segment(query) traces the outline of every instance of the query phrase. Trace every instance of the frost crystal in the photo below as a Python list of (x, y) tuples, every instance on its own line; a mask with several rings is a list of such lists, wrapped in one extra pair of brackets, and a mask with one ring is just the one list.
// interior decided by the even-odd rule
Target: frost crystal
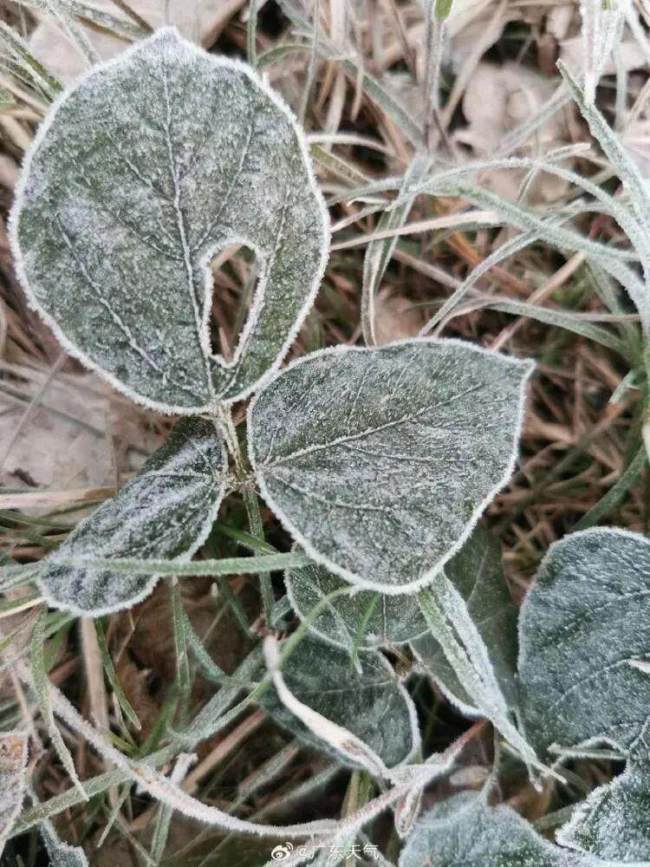
[(249, 449), (263, 496), (310, 557), (352, 583), (392, 595), (424, 587), (465, 541), (481, 513), (512, 473), (521, 423), (524, 386), (533, 366), (456, 340), (410, 340), (375, 349), (343, 347), (317, 352), (292, 364), (255, 397), (249, 409)]
[(213, 523), (224, 492), (227, 459), (223, 443), (212, 422), (201, 419), (184, 419), (176, 425), (167, 441), (148, 461), (139, 474), (128, 482), (113, 499), (106, 502), (89, 517), (78, 524), (62, 545), (44, 561), (39, 583), (50, 605), (87, 616), (96, 616), (133, 605), (150, 593), (157, 581), (156, 577), (120, 573), (85, 565), (83, 561), (111, 558), (170, 558), (189, 559), (204, 540)]
[(522, 688), (522, 714), (527, 736), (538, 749), (543, 750), (554, 744), (565, 748), (606, 740), (624, 751), (638, 738), (646, 721), (650, 704), (650, 679), (643, 663), (650, 655), (650, 620), (646, 603), (650, 593), (650, 542), (641, 535), (613, 529), (594, 529), (570, 535), (553, 546), (541, 566), (534, 585), (523, 605), (520, 618), (520, 646), (519, 675)]
[[(282, 358), (311, 305), (324, 269), (328, 236), (327, 216), (311, 170), (303, 136), (288, 108), (244, 64), (207, 54), (179, 37), (174, 29), (164, 29), (112, 61), (94, 68), (76, 87), (59, 98), (38, 133), (24, 169), (11, 221), (11, 234), (19, 277), (31, 300), (67, 348), (132, 398), (167, 412), (189, 413), (214, 407), (219, 399), (240, 399)], [(255, 250), (260, 277), (254, 300), (232, 363), (212, 354), (209, 332), (213, 286), (208, 264), (217, 252), (235, 242)]]
[[(347, 653), (313, 638), (307, 637), (301, 641), (300, 647), (289, 658), (281, 669), (286, 685), (295, 698), (327, 719), (353, 734), (379, 756), (387, 768), (391, 768), (407, 760), (419, 745), (419, 734), (414, 706), (408, 693), (398, 682), (389, 664), (380, 653), (373, 651), (360, 653), (360, 671), (354, 671)], [(281, 704), (274, 690), (264, 694), (260, 701), (280, 723), (316, 748), (331, 752), (331, 747), (318, 737)], [(337, 758), (349, 765), (349, 758), (336, 751)]]

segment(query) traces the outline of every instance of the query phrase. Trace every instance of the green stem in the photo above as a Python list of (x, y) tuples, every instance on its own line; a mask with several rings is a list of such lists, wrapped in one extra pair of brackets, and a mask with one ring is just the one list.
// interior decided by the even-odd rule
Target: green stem
[[(251, 535), (262, 542), (265, 541), (262, 517), (257, 493), (250, 480), (250, 472), (240, 446), (236, 430), (232, 420), (230, 409), (222, 406), (219, 411), (219, 419), (227, 446), (235, 464), (235, 473), (241, 486), (242, 496), (248, 519)], [(272, 626), (274, 597), (270, 572), (259, 572), (261, 594), (265, 619), (268, 626)]]

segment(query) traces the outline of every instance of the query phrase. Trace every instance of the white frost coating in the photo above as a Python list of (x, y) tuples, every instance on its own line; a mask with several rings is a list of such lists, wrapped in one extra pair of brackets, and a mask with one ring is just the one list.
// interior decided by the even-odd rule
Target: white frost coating
[[(465, 616), (470, 617), (476, 625), (500, 688), (511, 710), (516, 706), (515, 674), (517, 661), (517, 609), (512, 602), (503, 574), (500, 545), (480, 523), (463, 547), (445, 566), (445, 575), (463, 599), (467, 609)], [(430, 633), (410, 642), (413, 652), (426, 671), (435, 681), (447, 699), (465, 715), (472, 717), (481, 715), (459, 680), (458, 675), (449, 664), (439, 643)]]
[(569, 822), (557, 832), (556, 839), (563, 845), (601, 858), (626, 864), (633, 863), (650, 865), (650, 824), (648, 820), (650, 813), (650, 741), (648, 734), (650, 723), (646, 723), (640, 736), (633, 746), (624, 773), (611, 782), (595, 789), (574, 811)]
[(27, 760), (28, 756), (27, 747), (28, 742), (27, 735), (23, 732), (16, 730), (0, 733), (0, 857), (14, 823), (20, 811), (25, 792)]
[[(430, 583), (434, 575), (462, 547), (485, 508), (509, 480), (515, 465), (523, 415), (526, 382), (533, 369), (532, 362), (513, 359), (458, 340), (415, 338), (376, 348), (337, 346), (294, 360), (255, 396), (248, 408), (249, 454), (263, 497), (310, 558), (356, 586), (395, 595), (413, 592)], [(366, 454), (353, 443), (376, 438)], [(381, 435), (395, 427), (400, 428), (396, 437)]]
[(44, 840), (49, 858), (49, 867), (88, 867), (88, 861), (83, 849), (79, 847), (72, 846), (60, 840), (52, 823), (48, 819), (39, 823), (39, 831)]
[(430, 591), (423, 591), (420, 595), (420, 604), (432, 632), (441, 645), (448, 663), (468, 700), (487, 717), (518, 752), (526, 763), (546, 772), (547, 768), (538, 761), (534, 750), (513, 723), (508, 702), (503, 694), (487, 649), (462, 596), (441, 570), (434, 578)]
[[(359, 653), (359, 670), (352, 669), (348, 653), (308, 636), (301, 641), (299, 650), (289, 656), (282, 668), (281, 683), (282, 694), (277, 695), (275, 690), (264, 693), (257, 701), (271, 713), (277, 722), (314, 748), (332, 753), (337, 759), (353, 766), (370, 768), (373, 753), (376, 758), (372, 772), (375, 776), (403, 780), (402, 774), (411, 774), (411, 766), (406, 764), (417, 752), (420, 746), (420, 736), (416, 710), (413, 701), (384, 656), (376, 651), (365, 651)], [(275, 670), (275, 660), (271, 655), (269, 669)]]
[(37, 583), (49, 605), (82, 616), (96, 617), (132, 606), (150, 594), (158, 580), (158, 576), (131, 575), (115, 570), (82, 565), (84, 560), (123, 558), (153, 559), (167, 557), (180, 563), (189, 561), (206, 539), (216, 518), (225, 489), (227, 473), (227, 456), (223, 440), (214, 423), (208, 420), (184, 418), (174, 427), (167, 441), (147, 462), (140, 472), (125, 485), (114, 498), (105, 502), (87, 518), (80, 522), (61, 545), (43, 561)]
[[(437, 804), (417, 823), (399, 859), (399, 867), (480, 867), (508, 867), (513, 864), (522, 867), (597, 867), (594, 861), (552, 845), (537, 833), (530, 824), (509, 807), (502, 805), (493, 808), (487, 804), (487, 790), (477, 793), (461, 793)], [(606, 866), (600, 861), (600, 867)]]
[[(358, 645), (361, 650), (403, 644), (424, 635), (428, 631), (414, 594), (391, 596), (370, 591), (360, 591), (349, 595), (341, 596), (332, 600), (313, 622), (308, 623), (309, 631), (323, 640), (350, 653), (357, 644), (360, 627), (371, 605), (371, 612)], [(285, 585), (292, 608), (303, 622), (307, 621), (310, 612), (322, 599), (340, 588), (349, 586), (344, 580), (330, 573), (322, 566), (311, 564), (302, 568), (286, 570)]]
[(279, 666), (280, 658), (278, 642), (274, 636), (268, 635), (264, 642), (264, 656), (274, 686), (279, 697), (286, 708), (300, 720), (319, 738), (327, 742), (332, 748), (341, 753), (354, 763), (359, 763), (375, 777), (386, 778), (388, 770), (379, 756), (354, 734), (311, 708), (296, 697), (287, 686)]
[[(251, 68), (241, 62), (211, 55), (180, 38), (170, 27), (97, 67), (56, 100), (27, 152), (8, 227), (17, 273), (31, 305), (44, 319), (67, 350), (135, 401), (162, 412), (185, 414), (214, 410), (219, 401), (241, 400), (275, 371), (294, 340), (314, 300), (326, 266), (329, 243), (329, 218), (312, 169), (305, 137), (289, 108)], [(209, 262), (216, 252), (232, 243), (243, 243), (255, 251), (262, 273), (232, 362), (211, 354), (209, 327), (213, 285)], [(78, 140), (71, 134), (76, 122), (84, 131)], [(174, 107), (183, 83), (182, 108)], [(93, 147), (104, 149), (94, 165)], [(177, 122), (186, 127), (173, 139)], [(203, 129), (202, 120), (217, 127)], [(39, 209), (39, 195), (48, 197)]]
[[(53, 709), (68, 725), (84, 737), (87, 742), (104, 758), (111, 762), (150, 795), (183, 814), (209, 825), (240, 833), (276, 837), (306, 837), (322, 839), (323, 845), (335, 835), (350, 833), (359, 830), (399, 800), (412, 789), (414, 783), (411, 777), (366, 804), (360, 810), (339, 821), (324, 819), (296, 825), (282, 826), (263, 825), (239, 819), (212, 806), (202, 803), (171, 782), (168, 778), (145, 764), (131, 761), (114, 747), (89, 723), (80, 715), (60, 690), (50, 684), (50, 696)], [(422, 772), (417, 781), (422, 786), (451, 768), (460, 750), (459, 746), (453, 745), (444, 754), (432, 757), (421, 766)], [(23, 680), (28, 681), (28, 674), (22, 669), (20, 675)]]
[(648, 605), (650, 598), (650, 541), (639, 534), (616, 529), (596, 528), (572, 534), (551, 546), (538, 571), (535, 582), (521, 609), (519, 624), (519, 678), (521, 686), (521, 714), (525, 732), (533, 744), (542, 752), (554, 744), (571, 749), (606, 742), (626, 753), (639, 736), (647, 720), (650, 703), (650, 677), (631, 662), (650, 658), (650, 621)]

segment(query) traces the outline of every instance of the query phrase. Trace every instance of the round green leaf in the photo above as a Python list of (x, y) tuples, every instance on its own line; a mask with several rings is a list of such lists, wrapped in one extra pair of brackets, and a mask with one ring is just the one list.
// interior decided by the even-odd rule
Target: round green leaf
[(526, 735), (541, 752), (553, 744), (568, 748), (606, 741), (625, 751), (640, 734), (648, 717), (650, 705), (650, 677), (647, 670), (650, 647), (650, 542), (641, 535), (614, 529), (593, 529), (572, 534), (552, 546), (521, 609), (519, 675), (522, 689), (521, 708)]
[[(287, 351), (313, 300), (324, 269), (328, 239), (327, 215), (314, 179), (303, 135), (286, 105), (244, 64), (205, 53), (167, 27), (106, 64), (99, 65), (54, 103), (27, 156), (11, 219), (11, 235), (19, 278), (32, 303), (68, 349), (130, 397), (165, 412), (189, 413), (213, 409), (219, 401), (243, 398)], [(213, 290), (209, 264), (215, 254), (232, 244), (245, 244), (255, 251), (260, 280), (233, 359), (228, 362), (212, 352), (209, 333)]]
[(645, 725), (643, 733), (633, 747), (624, 773), (611, 782), (594, 790), (584, 802), (578, 805), (570, 820), (557, 834), (558, 841), (565, 845), (595, 856), (607, 862), (643, 864), (650, 864), (650, 824), (647, 819), (650, 814), (650, 739), (648, 735), (649, 724)]
[[(285, 682), (292, 694), (302, 703), (355, 735), (380, 757), (386, 767), (392, 768), (408, 760), (420, 744), (415, 707), (408, 693), (398, 681), (390, 665), (380, 653), (373, 651), (359, 653), (359, 671), (353, 666), (348, 653), (308, 636), (289, 657), (282, 670)], [(275, 689), (270, 689), (259, 699), (260, 703), (272, 713), (277, 722), (317, 749), (327, 752), (334, 752), (326, 742), (318, 737), (281, 704)], [(341, 763), (350, 764), (349, 760), (336, 750), (336, 756)]]
[(249, 451), (263, 496), (285, 526), (313, 560), (355, 585), (389, 594), (409, 592), (426, 585), (463, 544), (484, 509), (511, 476), (522, 419), (525, 384), (533, 365), (454, 340), (414, 339), (378, 348), (337, 347), (302, 358), (277, 375), (249, 406)]
[(504, 805), (490, 807), (486, 801), (486, 792), (459, 794), (434, 806), (416, 825), (399, 859), (399, 867), (581, 867), (587, 867), (588, 861), (548, 843), (521, 817), (512, 809)]

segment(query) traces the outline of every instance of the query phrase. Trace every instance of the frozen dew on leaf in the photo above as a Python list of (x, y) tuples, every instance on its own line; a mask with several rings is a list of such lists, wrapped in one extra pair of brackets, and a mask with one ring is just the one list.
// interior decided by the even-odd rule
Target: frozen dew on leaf
[(157, 577), (113, 571), (85, 564), (94, 559), (131, 558), (144, 559), (168, 558), (189, 560), (205, 539), (215, 518), (225, 489), (227, 458), (222, 439), (212, 421), (190, 417), (177, 423), (165, 444), (156, 451), (137, 475), (126, 483), (119, 493), (78, 524), (63, 543), (43, 563), (38, 583), (50, 605), (86, 616), (96, 616), (131, 606), (152, 592)]
[[(390, 596), (374, 591), (361, 591), (352, 595), (334, 597), (308, 627), (313, 634), (332, 644), (352, 652), (354, 648), (369, 649), (405, 643), (425, 633), (427, 628), (415, 594)], [(312, 564), (304, 567), (287, 571), (285, 578), (288, 593), (292, 606), (302, 621), (307, 620), (312, 609), (327, 596), (347, 586), (346, 582), (320, 565)]]
[[(360, 671), (352, 667), (349, 653), (307, 635), (281, 668), (283, 679), (291, 694), (300, 702), (359, 739), (378, 756), (387, 768), (392, 768), (408, 760), (419, 745), (419, 732), (414, 705), (406, 690), (402, 687), (384, 656), (375, 650), (359, 653)], [(262, 696), (259, 701), (273, 716), (279, 724), (291, 731), (314, 748), (331, 753), (344, 764), (355, 764), (350, 757), (332, 748), (328, 741), (319, 737), (284, 706), (274, 688)]]
[(87, 859), (83, 849), (80, 847), (70, 845), (61, 840), (57, 834), (52, 822), (45, 820), (39, 824), (39, 830), (49, 857), (49, 867), (89, 867)]
[[(165, 412), (196, 413), (248, 394), (257, 382), (280, 362), (313, 301), (325, 265), (329, 233), (327, 215), (313, 176), (304, 137), (289, 109), (245, 64), (205, 53), (167, 27), (106, 64), (99, 65), (57, 100), (38, 133), (25, 164), (11, 218), (11, 235), (18, 275), (31, 301), (70, 352), (98, 371), (131, 398)], [(211, 351), (212, 277), (208, 266), (215, 254), (234, 243), (256, 251), (259, 281), (234, 357), (229, 363)]]
[(484, 509), (509, 478), (514, 465), (522, 417), (525, 385), (533, 365), (455, 340), (414, 339), (376, 348), (339, 347), (311, 354), (279, 373), (254, 399), (249, 408), (249, 451), (263, 496), (306, 553), (318, 563), (357, 586), (390, 594), (408, 593), (426, 585), (463, 544)]
[[(516, 705), (515, 675), (517, 662), (517, 610), (511, 598), (504, 578), (500, 545), (484, 526), (478, 525), (462, 548), (445, 567), (445, 575), (465, 601), (467, 612), (479, 632), (500, 688), (510, 708)], [(465, 713), (471, 716), (480, 715), (481, 711), (476, 707), (448, 661), (439, 643), (430, 632), (412, 641), (411, 645), (416, 657), (450, 700)]]
[(491, 807), (487, 802), (487, 792), (461, 793), (437, 804), (417, 822), (399, 859), (399, 867), (468, 867), (472, 865), (483, 867), (587, 867), (590, 862), (573, 853), (553, 845), (540, 836), (527, 822), (508, 806), (502, 805)]
[(647, 601), (650, 596), (650, 541), (637, 533), (599, 528), (571, 534), (552, 546), (521, 609), (519, 632), (520, 653), (518, 667), (521, 690), (521, 712), (526, 735), (540, 752), (552, 746), (567, 748), (607, 742), (625, 752), (641, 734), (650, 706), (650, 677), (644, 663), (650, 656), (650, 623)]

